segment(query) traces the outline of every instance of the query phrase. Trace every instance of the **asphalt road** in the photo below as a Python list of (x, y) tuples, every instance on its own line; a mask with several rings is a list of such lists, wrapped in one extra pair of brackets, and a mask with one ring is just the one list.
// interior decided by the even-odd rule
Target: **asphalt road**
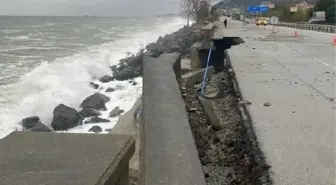
[[(241, 36), (246, 43), (231, 48), (229, 52), (233, 68), (235, 72), (243, 95), (245, 99), (252, 102), (248, 107), (251, 115), (258, 140), (268, 162), (271, 166), (272, 177), (275, 185), (335, 185), (335, 109), (336, 105), (335, 88), (335, 74), (336, 70), (335, 57), (335, 48), (332, 44), (333, 34), (283, 28), (277, 28), (277, 34), (272, 34), (272, 28), (242, 26), (240, 22), (229, 21), (228, 28), (221, 28), (217, 30), (216, 35), (229, 36)], [(296, 30), (299, 37), (293, 36)], [(264, 106), (268, 101), (271, 106)]]

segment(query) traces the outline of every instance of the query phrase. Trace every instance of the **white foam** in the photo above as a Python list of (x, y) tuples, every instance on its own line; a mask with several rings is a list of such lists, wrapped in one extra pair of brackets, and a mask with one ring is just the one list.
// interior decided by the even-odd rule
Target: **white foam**
[[(120, 59), (126, 56), (128, 51), (134, 53), (150, 42), (156, 41), (158, 37), (175, 31), (184, 25), (186, 21), (180, 18), (176, 18), (170, 21), (166, 21), (151, 30), (138, 32), (134, 29), (134, 34), (116, 41), (97, 46), (70, 56), (59, 58), (53, 61), (46, 61), (32, 71), (22, 77), (18, 83), (9, 85), (5, 87), (5, 92), (8, 92), (7, 98), (12, 104), (1, 105), (0, 116), (0, 138), (17, 129), (21, 130), (20, 122), (23, 118), (36, 115), (40, 117), (42, 122), (49, 126), (52, 119), (52, 111), (58, 104), (63, 103), (72, 107), (77, 108), (83, 99), (95, 91), (87, 85), (92, 79), (107, 74), (112, 74), (108, 66), (117, 64)], [(107, 105), (109, 110), (103, 113), (103, 117), (107, 118), (109, 111), (117, 106), (127, 111), (132, 107), (135, 100), (142, 92), (141, 78), (137, 78), (138, 85), (133, 86), (126, 81), (122, 82), (113, 82), (103, 85), (106, 87), (113, 87), (118, 85), (124, 89), (110, 93), (104, 93), (112, 99)], [(69, 130), (69, 132), (87, 132), (89, 125), (85, 125), (80, 127)], [(113, 118), (111, 123), (98, 124), (104, 129), (113, 127), (117, 120)]]

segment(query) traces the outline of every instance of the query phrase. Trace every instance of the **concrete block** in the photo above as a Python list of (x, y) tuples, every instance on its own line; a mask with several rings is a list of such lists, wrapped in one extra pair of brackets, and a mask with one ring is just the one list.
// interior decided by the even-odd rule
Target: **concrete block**
[[(186, 80), (186, 85), (187, 87), (191, 87), (198, 83), (201, 83), (203, 81), (203, 77), (205, 72), (205, 68), (201, 69), (200, 69), (186, 73), (187, 74), (182, 75), (182, 79), (185, 80)], [(213, 66), (209, 66), (211, 67), (208, 67), (207, 77), (205, 78), (208, 78), (213, 75), (215, 71)]]
[(193, 68), (199, 68), (203, 67), (201, 65), (201, 60), (199, 56), (199, 52), (202, 48), (202, 44), (201, 42), (197, 42), (191, 46), (190, 51), (190, 67)]
[(185, 59), (181, 59), (181, 69), (184, 70), (190, 70), (191, 69), (190, 62), (191, 64), (191, 60), (187, 58)]
[(215, 28), (215, 24), (213, 23), (208, 23), (208, 24), (200, 29), (202, 33), (203, 37), (203, 42), (207, 42), (211, 41), (211, 39), (214, 33)]
[(215, 130), (221, 130), (222, 128), (220, 121), (216, 115), (215, 115), (213, 106), (211, 102), (203, 97), (199, 95), (198, 94), (198, 98), (203, 108), (207, 118), (210, 123)]
[(114, 185), (120, 184), (127, 185), (128, 177), (126, 170), (128, 170), (128, 162), (134, 153), (135, 143), (133, 138), (127, 136), (86, 134), (80, 134), (33, 132), (14, 132), (0, 140), (0, 185), (39, 185), (43, 184), (54, 185)]

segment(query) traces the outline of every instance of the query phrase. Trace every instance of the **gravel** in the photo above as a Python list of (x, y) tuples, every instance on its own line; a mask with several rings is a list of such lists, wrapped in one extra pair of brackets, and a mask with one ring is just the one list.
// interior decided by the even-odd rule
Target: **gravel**
[[(252, 185), (269, 184), (268, 175), (269, 166), (264, 163), (261, 153), (258, 149), (253, 146), (257, 143), (250, 133), (253, 132), (246, 127), (247, 121), (243, 119), (241, 112), (238, 106), (239, 100), (234, 87), (232, 78), (229, 72), (219, 72), (211, 77), (206, 84), (207, 89), (217, 88), (216, 84), (220, 81), (224, 87), (224, 97), (217, 99), (211, 100), (216, 116), (220, 119), (223, 129), (218, 131), (214, 131), (208, 122), (205, 116), (202, 108), (197, 98), (197, 94), (196, 89), (190, 88), (186, 88), (182, 82), (181, 89), (186, 105), (186, 110), (193, 110), (188, 112), (188, 116), (197, 148), (199, 153), (199, 157), (204, 169), (206, 180), (208, 185)], [(263, 180), (265, 175), (267, 180)]]

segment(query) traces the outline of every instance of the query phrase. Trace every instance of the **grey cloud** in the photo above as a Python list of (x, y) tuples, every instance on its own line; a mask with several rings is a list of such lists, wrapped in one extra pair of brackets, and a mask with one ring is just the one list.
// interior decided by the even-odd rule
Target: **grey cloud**
[(177, 13), (180, 9), (179, 5), (180, 0), (0, 0), (0, 14), (5, 15), (89, 15), (112, 16), (148, 16), (160, 14), (171, 13)]

